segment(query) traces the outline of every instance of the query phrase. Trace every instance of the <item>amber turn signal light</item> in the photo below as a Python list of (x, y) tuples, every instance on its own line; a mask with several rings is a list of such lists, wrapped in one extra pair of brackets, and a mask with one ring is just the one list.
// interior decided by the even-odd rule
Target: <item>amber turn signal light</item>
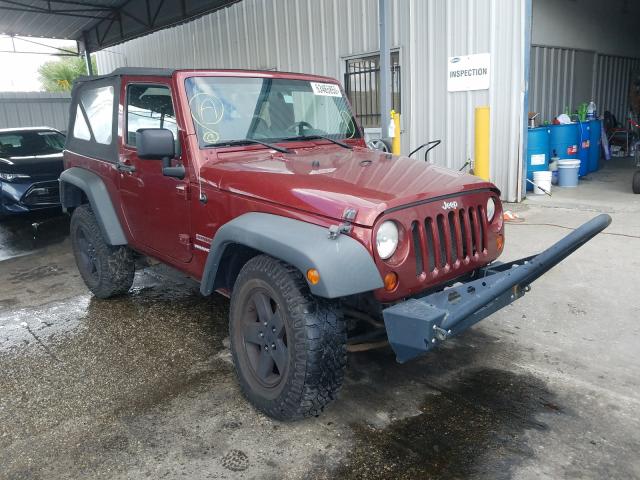
[(504, 237), (502, 234), (498, 234), (496, 238), (496, 246), (498, 251), (500, 251), (503, 249), (504, 243)]
[(307, 270), (306, 276), (310, 284), (315, 285), (319, 284), (320, 279), (320, 275), (319, 273), (316, 269), (312, 268)]
[(385, 290), (390, 291), (394, 290), (397, 286), (398, 284), (398, 277), (396, 273), (394, 272), (390, 272), (385, 275), (384, 280), (384, 286)]

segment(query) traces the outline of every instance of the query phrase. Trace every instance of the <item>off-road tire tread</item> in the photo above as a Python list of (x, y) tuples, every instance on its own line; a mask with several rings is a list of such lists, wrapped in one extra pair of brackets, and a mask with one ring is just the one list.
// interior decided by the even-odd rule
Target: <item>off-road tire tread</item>
[[(236, 287), (251, 278), (257, 272), (261, 272), (269, 277), (274, 288), (278, 289), (284, 298), (293, 326), (295, 347), (295, 356), (292, 362), (286, 385), (280, 397), (273, 401), (265, 402), (256, 401), (248, 384), (238, 375), (240, 386), (243, 393), (256, 407), (268, 415), (279, 420), (294, 420), (311, 416), (318, 416), (329, 403), (335, 400), (342, 386), (347, 360), (347, 332), (346, 323), (340, 310), (335, 302), (312, 295), (306, 281), (300, 271), (291, 265), (266, 255), (259, 255), (248, 261), (242, 269), (236, 281)], [(234, 309), (242, 307), (234, 304), (232, 297), (230, 318), (233, 318)], [(232, 351), (236, 365), (238, 364), (232, 341)]]
[(635, 194), (640, 194), (640, 170), (636, 170), (633, 176), (632, 187), (634, 195)]
[(101, 299), (105, 299), (124, 294), (128, 292), (133, 283), (135, 272), (135, 263), (133, 253), (127, 246), (114, 246), (107, 244), (90, 205), (85, 204), (76, 208), (73, 212), (70, 225), (71, 237), (76, 262), (78, 262), (74, 232), (78, 225), (82, 225), (86, 233), (90, 236), (100, 263), (100, 277), (97, 284), (93, 285), (83, 277), (87, 286), (95, 296)]

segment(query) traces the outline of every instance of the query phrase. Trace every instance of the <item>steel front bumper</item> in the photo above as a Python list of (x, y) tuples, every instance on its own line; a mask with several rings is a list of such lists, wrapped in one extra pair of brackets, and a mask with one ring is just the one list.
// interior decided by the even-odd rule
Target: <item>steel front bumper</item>
[(508, 263), (496, 262), (479, 270), (478, 279), (462, 284), (455, 285), (442, 291), (417, 298), (409, 299), (382, 310), (388, 338), (397, 358), (398, 362), (402, 363), (430, 350), (444, 340), (461, 332), (529, 292), (531, 283), (607, 227), (611, 221), (611, 217), (605, 214), (601, 214), (578, 228), (540, 254)]

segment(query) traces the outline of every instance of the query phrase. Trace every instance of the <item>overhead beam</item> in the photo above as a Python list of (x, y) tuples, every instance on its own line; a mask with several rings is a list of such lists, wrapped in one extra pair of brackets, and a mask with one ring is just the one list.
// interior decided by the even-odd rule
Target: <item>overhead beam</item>
[(1, 49), (0, 53), (10, 53), (21, 54), (44, 55), (50, 56), (69, 57), (78, 57), (78, 54), (61, 53), (51, 52), (35, 52), (31, 51), (11, 50), (7, 50)]
[[(68, 50), (61, 47), (57, 47), (45, 44), (37, 41), (30, 38), (26, 38), (18, 36), (9, 35), (3, 38), (11, 37), (13, 45), (15, 51), (15, 39), (19, 40), (19, 41), (36, 45), (51, 49), (56, 50), (65, 54), (76, 56), (80, 55), (79, 51)], [(53, 54), (55, 53), (43, 52), (16, 52), (17, 53), (34, 53)]]

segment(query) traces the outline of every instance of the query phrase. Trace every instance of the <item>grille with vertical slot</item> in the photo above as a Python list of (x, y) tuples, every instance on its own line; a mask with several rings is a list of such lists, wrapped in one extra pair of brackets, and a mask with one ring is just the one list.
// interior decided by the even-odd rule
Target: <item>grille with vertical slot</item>
[(483, 220), (484, 210), (482, 205), (452, 210), (446, 214), (439, 214), (434, 218), (429, 216), (424, 219), (414, 220), (411, 225), (411, 237), (416, 260), (416, 274), (419, 276), (425, 273), (432, 273), (445, 268), (454, 269), (473, 258), (477, 260), (479, 256), (486, 253), (486, 224)]

